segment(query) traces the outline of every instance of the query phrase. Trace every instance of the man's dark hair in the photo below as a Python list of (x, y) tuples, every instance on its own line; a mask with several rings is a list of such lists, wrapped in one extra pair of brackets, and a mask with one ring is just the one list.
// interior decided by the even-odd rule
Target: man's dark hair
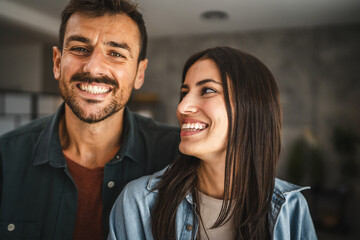
[(139, 29), (140, 33), (140, 49), (138, 61), (144, 60), (146, 58), (147, 40), (147, 34), (145, 25), (142, 14), (137, 10), (138, 5), (132, 3), (127, 0), (70, 0), (69, 4), (65, 8), (62, 13), (61, 18), (61, 22), (59, 34), (59, 49), (62, 50), (64, 42), (64, 38), (66, 26), (68, 21), (72, 14), (77, 12), (86, 14), (92, 17), (98, 17), (106, 15), (126, 14), (136, 23)]

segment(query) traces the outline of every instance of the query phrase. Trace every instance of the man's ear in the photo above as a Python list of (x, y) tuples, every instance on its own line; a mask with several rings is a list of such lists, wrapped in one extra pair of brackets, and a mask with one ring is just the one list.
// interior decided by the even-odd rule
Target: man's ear
[(55, 46), (51, 49), (53, 49), (53, 69), (54, 77), (57, 81), (58, 80), (60, 79), (61, 67), (61, 50), (57, 47)]
[(147, 69), (148, 59), (141, 60), (138, 66), (138, 69), (136, 78), (134, 84), (134, 89), (140, 89), (144, 82), (146, 67)]

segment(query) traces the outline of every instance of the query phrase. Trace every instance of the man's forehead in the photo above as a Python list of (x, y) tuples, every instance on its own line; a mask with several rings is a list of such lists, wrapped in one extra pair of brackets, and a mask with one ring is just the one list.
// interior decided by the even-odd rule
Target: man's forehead
[(124, 13), (111, 15), (107, 14), (100, 16), (91, 16), (90, 14), (82, 13), (74, 13), (69, 19), (66, 26), (65, 33), (65, 41), (70, 36), (75, 34), (80, 35), (87, 35), (88, 38), (97, 37), (100, 35), (103, 37), (107, 38), (107, 41), (130, 41), (130, 45), (140, 45), (140, 32), (138, 27), (134, 20)]

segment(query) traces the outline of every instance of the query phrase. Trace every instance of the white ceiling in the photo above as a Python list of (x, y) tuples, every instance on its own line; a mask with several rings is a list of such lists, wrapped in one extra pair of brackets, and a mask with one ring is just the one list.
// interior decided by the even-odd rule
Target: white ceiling
[[(307, 27), (323, 25), (360, 22), (360, 0), (133, 0), (139, 3), (141, 11), (144, 15), (150, 38), (174, 35), (214, 33), (219, 32), (234, 32), (264, 29), (298, 27)], [(7, 34), (1, 34), (3, 39), (12, 39), (12, 35), (20, 34), (17, 39), (31, 38), (28, 33), (35, 32), (39, 40), (43, 35), (56, 40), (60, 21), (60, 13), (69, 0), (0, 0), (0, 29)], [(200, 17), (203, 12), (210, 10), (221, 10), (228, 13), (229, 18), (222, 21), (211, 20), (207, 21)]]

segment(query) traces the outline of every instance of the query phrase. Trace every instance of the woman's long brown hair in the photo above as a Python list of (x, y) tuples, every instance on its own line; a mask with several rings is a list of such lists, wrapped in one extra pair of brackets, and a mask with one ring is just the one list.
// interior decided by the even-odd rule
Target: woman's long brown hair
[[(252, 55), (227, 47), (216, 47), (195, 54), (189, 58), (184, 67), (182, 78), (183, 83), (190, 67), (199, 60), (210, 59), (217, 65), (221, 77), (229, 122), (227, 150), (226, 156), (223, 204), (219, 215), (212, 228), (223, 226), (232, 216), (234, 224), (234, 239), (257, 239), (262, 240), (271, 238), (268, 223), (268, 217), (274, 186), (274, 181), (276, 173), (276, 164), (279, 157), (281, 146), (281, 133), (282, 114), (277, 86), (272, 74), (264, 64)], [(200, 165), (200, 160), (191, 156), (181, 155), (167, 170), (156, 187), (160, 191), (151, 215), (152, 232), (155, 239), (176, 239), (176, 229), (175, 225), (177, 209), (188, 193), (192, 194), (195, 205), (199, 206), (195, 189), (198, 183), (197, 173)], [(195, 222), (200, 211), (197, 206), (194, 210), (194, 216)], [(232, 211), (230, 203), (236, 204)], [(193, 239), (196, 234), (193, 230)]]

